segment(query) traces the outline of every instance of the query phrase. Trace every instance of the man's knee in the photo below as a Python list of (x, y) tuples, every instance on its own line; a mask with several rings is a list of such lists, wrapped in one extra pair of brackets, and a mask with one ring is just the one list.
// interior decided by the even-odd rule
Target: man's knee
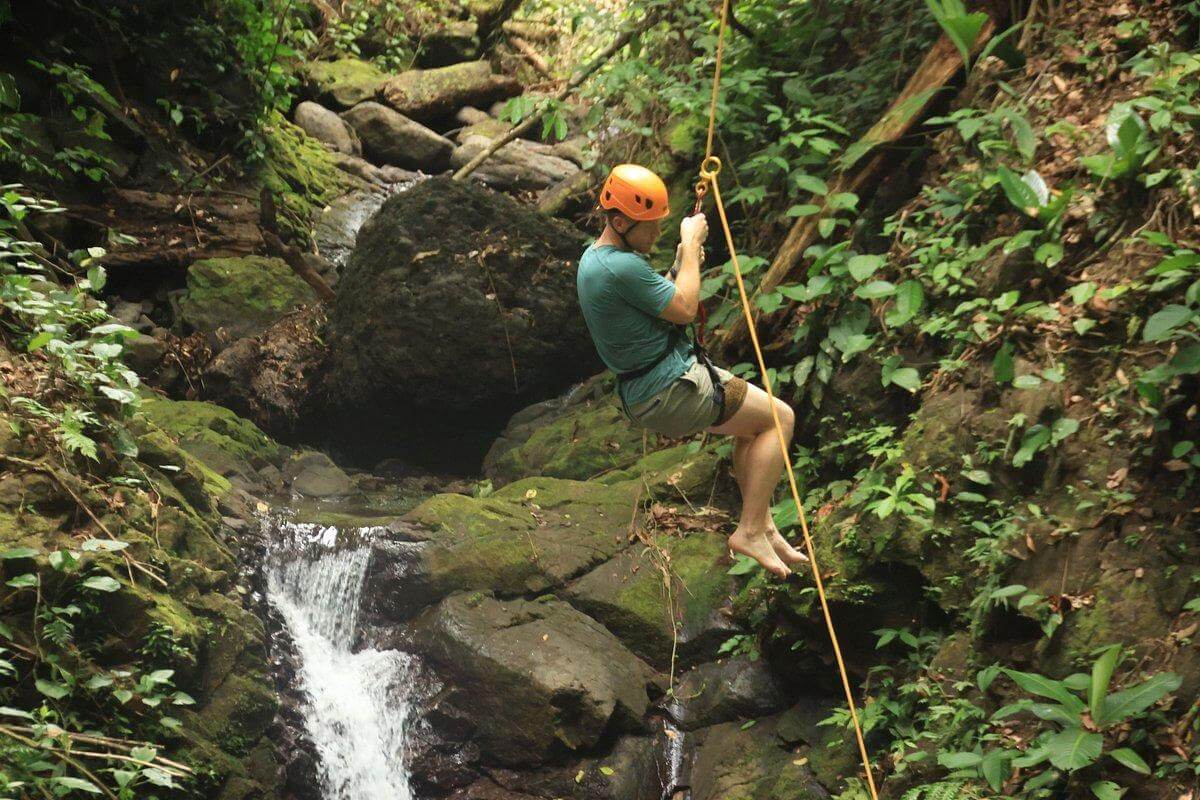
[(775, 401), (780, 422), (789, 438), (793, 432), (794, 428), (795, 416), (794, 412), (788, 404), (777, 398)]

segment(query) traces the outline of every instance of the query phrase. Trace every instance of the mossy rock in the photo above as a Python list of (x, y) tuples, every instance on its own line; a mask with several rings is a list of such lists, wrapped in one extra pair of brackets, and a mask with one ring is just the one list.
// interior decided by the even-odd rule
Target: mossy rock
[(698, 504), (706, 502), (714, 487), (721, 461), (712, 445), (700, 449), (699, 443), (689, 443), (650, 452), (628, 468), (603, 474), (596, 480), (611, 485), (630, 480), (642, 481), (651, 495), (676, 500), (696, 500)]
[(486, 108), (496, 101), (520, 93), (520, 85), (510, 76), (494, 74), (488, 61), (471, 61), (433, 69), (405, 71), (388, 79), (380, 89), (380, 93), (393, 108), (406, 116), (423, 122), (451, 114), (458, 109), (467, 106)]
[(230, 340), (256, 335), (291, 311), (316, 299), (313, 289), (293, 272), (283, 260), (256, 256), (204, 259), (195, 263), (187, 271), (187, 290), (180, 300), (181, 320), (189, 326), (216, 339), (223, 334)]
[[(423, 543), (419, 547), (379, 545), (364, 595), (380, 605), (381, 614), (405, 617), (455, 591), (490, 591), (503, 598), (547, 592), (584, 573), (625, 547), (638, 488), (630, 482), (616, 486), (535, 477), (514, 483), (483, 499), (457, 494), (437, 494), (407, 514), (397, 528), (405, 538)], [(401, 577), (412, 588), (398, 597), (393, 586)]]
[(162, 488), (165, 500), (175, 500), (177, 506), (189, 511), (210, 512), (215, 510), (214, 500), (227, 494), (232, 488), (230, 482), (183, 448), (172, 438), (161, 430), (150, 429), (138, 436), (139, 460), (147, 466), (156, 468), (156, 488)]
[[(727, 538), (720, 533), (692, 532), (682, 537), (660, 535), (650, 548), (638, 543), (569, 585), (564, 593), (576, 607), (598, 620), (621, 639), (631, 650), (657, 666), (667, 668), (674, 654), (686, 664), (716, 656), (716, 649), (734, 628), (722, 611), (734, 586), (728, 574)], [(663, 571), (669, 568), (669, 589)]]
[(318, 97), (324, 100), (332, 102), (343, 108), (349, 108), (359, 103), (373, 99), (389, 75), (370, 63), (356, 58), (348, 57), (332, 61), (320, 61), (308, 62), (304, 69)]
[(222, 406), (206, 402), (154, 399), (142, 402), (142, 411), (150, 423), (171, 437), (187, 452), (219, 475), (252, 483), (257, 482), (257, 471), (268, 465), (279, 465), (283, 454), (279, 445), (254, 424)]
[(643, 432), (622, 416), (611, 390), (611, 380), (593, 378), (582, 399), (559, 400), (533, 406), (515, 415), (485, 458), (484, 473), (496, 483), (506, 483), (533, 475), (541, 475), (578, 480), (594, 478), (608, 471), (630, 467), (643, 456)]
[(265, 156), (257, 178), (272, 193), (278, 208), (280, 226), (300, 241), (306, 242), (310, 240), (314, 222), (320, 212), (340, 196), (356, 189), (366, 189), (366, 184), (338, 168), (332, 153), (319, 141), (309, 136), (300, 128), (276, 112), (263, 127)]

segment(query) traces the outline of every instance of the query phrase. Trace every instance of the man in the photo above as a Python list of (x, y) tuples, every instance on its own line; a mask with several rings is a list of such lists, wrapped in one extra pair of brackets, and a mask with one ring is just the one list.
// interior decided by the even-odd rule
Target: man
[[(733, 551), (751, 557), (780, 579), (790, 575), (790, 566), (808, 559), (785, 541), (775, 526), (770, 513), (771, 498), (784, 466), (766, 392), (697, 356), (682, 326), (694, 321), (699, 309), (701, 248), (709, 230), (703, 213), (682, 220), (673, 282), (653, 271), (644, 257), (661, 235), (661, 222), (669, 213), (667, 188), (661, 179), (645, 167), (626, 163), (613, 168), (601, 191), (599, 201), (607, 217), (603, 233), (582, 256), (577, 275), (577, 290), (587, 326), (602, 360), (618, 377), (618, 392), (624, 413), (641, 426), (676, 439), (704, 432), (734, 436), (733, 468), (743, 499), (741, 519), (728, 544)], [(774, 400), (789, 443), (795, 419), (791, 408), (780, 400)]]

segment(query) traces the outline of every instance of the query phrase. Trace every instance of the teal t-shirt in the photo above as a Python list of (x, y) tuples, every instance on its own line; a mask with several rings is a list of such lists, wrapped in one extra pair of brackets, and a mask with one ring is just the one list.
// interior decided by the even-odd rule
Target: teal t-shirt
[[(647, 261), (637, 254), (608, 245), (590, 247), (581, 258), (577, 274), (577, 292), (586, 323), (599, 355), (608, 368), (617, 373), (637, 370), (654, 361), (666, 348), (673, 324), (657, 316), (668, 306), (675, 292), (674, 284), (651, 269)], [(668, 386), (695, 362), (689, 343), (684, 336), (672, 353), (647, 374), (626, 382), (623, 388), (624, 401), (631, 406), (647, 400)]]

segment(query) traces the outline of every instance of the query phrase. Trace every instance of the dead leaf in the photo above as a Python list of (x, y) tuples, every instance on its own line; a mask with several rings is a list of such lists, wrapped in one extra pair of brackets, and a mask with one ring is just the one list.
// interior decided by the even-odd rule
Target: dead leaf
[(1125, 480), (1129, 471), (1128, 467), (1122, 467), (1110, 474), (1106, 486), (1110, 489), (1114, 489), (1121, 485)]
[(1066, 94), (1069, 87), (1065, 79), (1058, 75), (1054, 75), (1051, 80), (1060, 93)]

